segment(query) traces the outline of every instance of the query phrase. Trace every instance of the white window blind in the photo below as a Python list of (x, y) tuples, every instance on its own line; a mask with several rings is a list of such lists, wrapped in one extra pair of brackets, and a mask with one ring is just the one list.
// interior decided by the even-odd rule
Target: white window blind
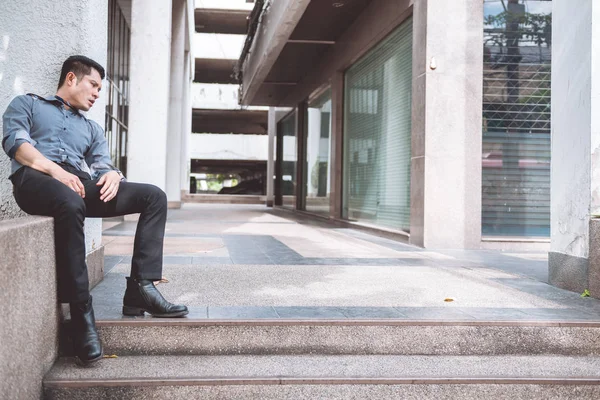
[(551, 137), (551, 18), (552, 2), (546, 1), (529, 10), (526, 3), (510, 4), (506, 11), (500, 10), (493, 4), (484, 3), (484, 45), (482, 174), (482, 234), (488, 236), (550, 236), (550, 169)]
[(412, 51), (412, 18), (410, 18), (348, 70), (345, 75), (344, 142), (344, 218), (409, 231), (410, 221), (410, 180), (411, 132)]

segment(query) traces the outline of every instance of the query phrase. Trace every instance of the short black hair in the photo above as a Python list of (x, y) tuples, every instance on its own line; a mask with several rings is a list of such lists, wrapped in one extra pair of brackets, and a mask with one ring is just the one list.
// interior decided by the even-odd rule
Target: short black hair
[(62, 66), (58, 87), (58, 90), (63, 85), (69, 72), (73, 72), (80, 81), (85, 76), (91, 74), (91, 70), (94, 69), (99, 73), (103, 80), (105, 76), (105, 70), (99, 63), (83, 55), (74, 55), (65, 60)]

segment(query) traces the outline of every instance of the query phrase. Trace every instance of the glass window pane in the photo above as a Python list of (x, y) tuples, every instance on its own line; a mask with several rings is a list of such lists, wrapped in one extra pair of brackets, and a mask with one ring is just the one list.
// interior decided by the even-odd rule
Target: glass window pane
[(313, 101), (308, 104), (307, 115), (307, 145), (306, 210), (312, 212), (323, 215), (329, 215), (330, 207), (330, 186), (329, 171), (330, 149), (331, 123), (331, 91), (328, 90)]
[(282, 178), (281, 187), (283, 199), (283, 207), (295, 208), (296, 179), (297, 157), (296, 115), (297, 114), (293, 113), (281, 122), (281, 126), (283, 138), (283, 151), (282, 174)]
[(411, 153), (411, 102), (412, 80), (412, 18), (407, 21), (348, 70), (345, 75), (344, 150), (344, 195), (343, 214), (345, 218), (406, 231), (410, 228), (410, 175)]
[(530, 1), (506, 2), (506, 11), (501, 3), (485, 0), (484, 5), (484, 46), (482, 179), (482, 234), (490, 236), (549, 236), (550, 226), (550, 146), (551, 128), (550, 124), (551, 76), (551, 1)]

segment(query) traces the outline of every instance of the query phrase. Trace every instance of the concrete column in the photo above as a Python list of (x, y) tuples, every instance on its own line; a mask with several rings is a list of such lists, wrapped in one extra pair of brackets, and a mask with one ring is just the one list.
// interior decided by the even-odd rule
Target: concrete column
[(414, 3), (413, 20), (413, 65), (411, 187), (411, 216), (410, 243), (430, 248), (479, 248), (481, 237), (481, 156), (483, 37), (483, 2), (479, 0), (421, 0)]
[(306, 154), (306, 126), (307, 102), (300, 102), (296, 110), (296, 156), (296, 180), (295, 203), (295, 210), (305, 210), (306, 190), (306, 167), (307, 163)]
[(183, 122), (184, 92), (183, 87), (185, 68), (185, 55), (184, 48), (185, 44), (186, 10), (186, 0), (172, 0), (172, 25), (170, 71), (169, 120), (169, 129), (167, 137), (167, 171), (166, 190), (169, 208), (181, 208), (181, 169), (182, 167), (181, 160), (183, 156), (182, 151)]
[(331, 134), (329, 174), (331, 187), (330, 196), (330, 217), (334, 219), (342, 219), (342, 204), (344, 195), (343, 188), (343, 120), (344, 82), (344, 77), (343, 72), (339, 71), (334, 74), (331, 80), (331, 89), (332, 93), (331, 108)]
[(281, 124), (278, 120), (277, 125), (276, 134), (276, 145), (275, 168), (274, 197), (274, 206), (283, 206), (282, 186), (283, 164), (284, 159), (283, 144), (284, 142), (283, 137), (283, 133), (281, 128)]
[(266, 203), (267, 207), (273, 207), (274, 203), (274, 179), (273, 179), (275, 167), (274, 155), (275, 145), (275, 140), (277, 133), (277, 112), (275, 107), (270, 107), (268, 114), (268, 147), (266, 180)]
[[(320, 153), (321, 110), (316, 108), (308, 108), (308, 119), (306, 122), (307, 129), (306, 142), (307, 166), (306, 180), (307, 184), (306, 193), (308, 197), (317, 197), (318, 187), (314, 188), (318, 183), (318, 165)], [(313, 182), (313, 174), (315, 166), (317, 170), (316, 182)]]
[(598, 112), (600, 102), (600, 4), (593, 0), (582, 0), (575, 6), (569, 0), (553, 0), (552, 97), (551, 210), (551, 251), (549, 255), (549, 280), (552, 285), (579, 292), (589, 288), (594, 297), (600, 297), (600, 221), (590, 216), (600, 214), (600, 116)]
[(192, 82), (191, 59), (191, 55), (190, 51), (185, 51), (185, 64), (183, 86), (183, 94), (182, 127), (181, 154), (181, 171), (181, 186), (180, 188), (182, 193), (189, 193), (190, 183), (191, 161), (190, 157), (191, 125), (191, 86)]
[(167, 169), (167, 133), (169, 129), (169, 115), (171, 28), (172, 2), (168, 0), (157, 2), (150, 2), (143, 0), (132, 0), (131, 33), (130, 98), (128, 145), (128, 162), (127, 167), (129, 181), (151, 183), (166, 191)]

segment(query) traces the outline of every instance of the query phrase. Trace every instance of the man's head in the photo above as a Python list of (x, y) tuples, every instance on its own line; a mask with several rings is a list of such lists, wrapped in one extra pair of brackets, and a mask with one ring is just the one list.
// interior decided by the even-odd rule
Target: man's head
[(95, 101), (99, 96), (105, 74), (104, 68), (96, 62), (84, 56), (76, 55), (68, 58), (63, 64), (59, 81), (57, 95), (70, 103), (73, 107), (87, 112), (93, 105)]

